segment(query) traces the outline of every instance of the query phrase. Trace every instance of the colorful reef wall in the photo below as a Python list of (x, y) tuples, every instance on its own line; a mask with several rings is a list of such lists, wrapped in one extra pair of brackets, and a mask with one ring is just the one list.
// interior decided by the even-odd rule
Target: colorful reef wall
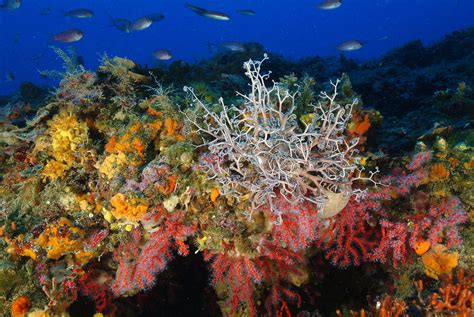
[[(105, 57), (95, 73), (75, 64), (61, 51), (67, 67), (56, 90), (32, 108), (28, 116), (3, 116), (0, 128), (0, 313), (7, 316), (69, 316), (71, 306), (85, 298), (93, 304), (93, 316), (121, 316), (122, 298), (132, 298), (163, 282), (160, 277), (175, 257), (198, 256), (205, 264), (221, 316), (317, 316), (309, 298), (318, 298), (310, 286), (322, 283), (325, 271), (342, 272), (353, 266), (362, 266), (374, 286), (371, 300), (358, 303), (339, 301), (331, 314), (341, 316), (408, 316), (409, 312), (431, 315), (473, 316), (473, 265), (474, 149), (472, 124), (461, 129), (440, 125), (419, 139), (410, 151), (388, 156), (370, 144), (370, 130), (381, 126), (382, 113), (364, 106), (346, 74), (334, 81), (317, 82), (322, 92), (316, 92), (316, 79), (306, 76), (299, 78), (289, 73), (277, 79), (268, 71), (272, 58), (262, 54), (258, 60), (247, 59), (241, 72), (247, 77), (239, 94), (221, 87), (221, 93), (204, 82), (189, 82), (185, 88), (164, 85), (158, 72), (148, 72), (126, 58)], [(457, 91), (444, 98), (459, 98), (469, 103), (470, 87), (460, 82)], [(381, 279), (366, 272), (372, 271), (384, 272)], [(231, 83), (244, 78), (225, 76)], [(181, 74), (171, 67), (168, 76)]]

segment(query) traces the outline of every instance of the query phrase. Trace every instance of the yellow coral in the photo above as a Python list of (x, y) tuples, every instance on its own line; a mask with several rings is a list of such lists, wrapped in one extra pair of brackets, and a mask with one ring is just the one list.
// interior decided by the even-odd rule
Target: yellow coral
[(459, 255), (457, 252), (449, 253), (448, 254), (447, 249), (444, 245), (436, 244), (427, 252), (422, 256), (422, 260), (425, 270), (426, 275), (435, 279), (438, 279), (439, 276), (446, 273), (450, 273), (458, 264)]
[(75, 258), (79, 264), (83, 265), (87, 264), (90, 260), (96, 256), (96, 253), (91, 251), (86, 251), (80, 250), (75, 253)]
[(81, 155), (77, 155), (79, 146), (86, 143), (88, 138), (88, 130), (86, 122), (80, 122), (74, 114), (67, 109), (63, 109), (48, 122), (48, 128), (45, 135), (37, 140), (37, 145), (34, 151), (48, 150), (53, 159), (48, 161), (42, 171), (43, 180), (54, 180), (63, 176), (65, 172), (71, 168), (73, 164)]
[(211, 192), (210, 197), (211, 202), (215, 202), (219, 196), (220, 194), (219, 188), (215, 187), (216, 188), (212, 188)]
[(55, 160), (49, 160), (41, 172), (44, 180), (48, 179), (52, 181), (63, 176), (64, 174), (69, 168), (66, 164), (59, 162)]
[(471, 158), (469, 161), (464, 163), (463, 166), (465, 170), (469, 170), (473, 168), (474, 168), (474, 158)]
[(431, 246), (431, 243), (427, 240), (420, 240), (415, 244), (414, 249), (417, 254), (421, 256), (427, 252), (428, 252)]
[(75, 160), (75, 153), (80, 145), (86, 143), (88, 136), (88, 130), (86, 122), (80, 122), (74, 114), (67, 109), (63, 109), (48, 122), (49, 129), (48, 127), (47, 133), (51, 139), (51, 155), (59, 162), (65, 163), (66, 165), (71, 166)]
[(81, 250), (82, 246), (82, 242), (85, 234), (83, 230), (74, 226), (67, 218), (60, 218), (56, 223), (50, 224), (36, 240), (36, 244), (47, 251), (47, 257), (50, 259), (56, 260), (65, 254)]
[(134, 198), (127, 199), (125, 195), (121, 193), (117, 193), (111, 200), (111, 205), (115, 208), (111, 212), (114, 217), (118, 219), (122, 219), (127, 221), (134, 222), (141, 220), (146, 213), (148, 209), (148, 205), (139, 201), (138, 199)]
[(120, 171), (123, 167), (127, 165), (127, 160), (128, 162), (126, 155), (122, 152), (117, 153), (111, 154), (106, 157), (103, 162), (96, 165), (96, 167), (101, 174), (105, 175), (108, 179), (112, 179), (115, 174)]

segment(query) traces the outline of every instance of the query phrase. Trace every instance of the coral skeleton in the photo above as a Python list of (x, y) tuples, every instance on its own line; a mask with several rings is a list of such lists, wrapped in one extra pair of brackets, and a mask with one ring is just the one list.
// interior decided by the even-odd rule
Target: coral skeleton
[(362, 195), (363, 191), (351, 189), (353, 181), (362, 178), (361, 170), (357, 167), (357, 138), (348, 140), (344, 134), (350, 119), (353, 106), (357, 104), (357, 98), (348, 104), (342, 105), (337, 102), (339, 80), (331, 82), (332, 92), (321, 92), (318, 104), (313, 107), (315, 114), (312, 121), (299, 126), (295, 112), (295, 98), (299, 92), (292, 93), (280, 83), (274, 81), (272, 87), (266, 87), (271, 73), (262, 74), (261, 67), (263, 62), (269, 58), (265, 55), (261, 61), (250, 60), (244, 63), (245, 74), (250, 80), (251, 92), (247, 95), (237, 93), (245, 102), (240, 106), (227, 106), (221, 97), (219, 101), (222, 110), (218, 114), (198, 99), (192, 88), (185, 87), (185, 91), (190, 93), (197, 111), (204, 111), (204, 117), (202, 121), (188, 114), (187, 118), (202, 132), (212, 138), (203, 138), (203, 146), (207, 147), (209, 154), (202, 159), (204, 170), (219, 183), (223, 194), (230, 194), (239, 199), (248, 194), (252, 205), (248, 214), (249, 218), (256, 209), (267, 204), (278, 217), (276, 222), (281, 222), (282, 211), (275, 206), (274, 201), (277, 196), (277, 192), (293, 205), (306, 201), (316, 204), (323, 218), (331, 217), (341, 211), (353, 194)]

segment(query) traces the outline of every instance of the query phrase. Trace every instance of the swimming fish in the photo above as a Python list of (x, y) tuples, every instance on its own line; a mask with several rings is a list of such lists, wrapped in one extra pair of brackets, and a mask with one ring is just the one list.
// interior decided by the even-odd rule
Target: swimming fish
[(197, 14), (205, 17), (213, 19), (218, 20), (226, 21), (230, 19), (230, 17), (222, 12), (210, 11), (206, 9), (192, 5), (193, 4), (186, 4), (186, 7)]
[(363, 47), (363, 45), (366, 43), (356, 40), (351, 40), (343, 42), (337, 46), (337, 49), (341, 51), (353, 51), (358, 50)]
[(148, 28), (152, 25), (153, 21), (153, 20), (147, 17), (143, 17), (134, 21), (131, 25), (130, 30), (133, 31), (140, 31)]
[(220, 20), (225, 21), (230, 20), (230, 18), (229, 16), (225, 14), (220, 12), (210, 11), (206, 11), (206, 12), (199, 14), (205, 17), (217, 20)]
[(236, 52), (244, 52), (245, 50), (245, 48), (243, 44), (238, 42), (225, 42), (221, 44), (221, 46), (231, 51)]
[(126, 33), (130, 33), (131, 31), (132, 22), (126, 19), (122, 18), (112, 18), (112, 26), (121, 31)]
[(15, 80), (15, 76), (13, 72), (9, 71), (7, 71), (5, 75), (5, 81), (9, 81), (7, 82)]
[(65, 12), (64, 15), (67, 16), (81, 19), (90, 18), (94, 16), (94, 14), (91, 10), (83, 8), (78, 8), (80, 9), (76, 9)]
[(19, 8), (21, 4), (21, 0), (4, 0), (1, 6), (0, 7), (1, 9), (10, 10), (18, 9)]
[(248, 9), (240, 9), (242, 10), (237, 10), (237, 12), (243, 15), (251, 16), (255, 16), (256, 14), (256, 12), (252, 10)]
[(167, 50), (158, 50), (154, 52), (153, 55), (157, 60), (169, 60), (173, 57), (171, 52)]
[(324, 1), (320, 3), (317, 7), (320, 9), (325, 10), (330, 10), (335, 9), (341, 6), (342, 4), (342, 0), (324, 0)]
[(66, 43), (70, 43), (78, 41), (82, 39), (84, 34), (81, 30), (77, 29), (70, 29), (63, 32), (57, 34), (53, 36), (53, 40), (59, 42)]

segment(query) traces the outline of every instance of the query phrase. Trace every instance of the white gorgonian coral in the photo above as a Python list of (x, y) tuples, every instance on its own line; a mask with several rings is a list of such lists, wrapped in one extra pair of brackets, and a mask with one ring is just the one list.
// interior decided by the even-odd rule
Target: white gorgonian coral
[(222, 194), (230, 194), (238, 199), (245, 195), (249, 196), (252, 206), (249, 212), (249, 218), (255, 209), (267, 203), (280, 220), (282, 211), (272, 203), (278, 193), (293, 204), (309, 201), (317, 205), (321, 217), (326, 218), (333, 216), (342, 210), (353, 194), (361, 195), (361, 190), (352, 190), (352, 181), (361, 178), (361, 172), (356, 165), (358, 161), (356, 146), (359, 140), (353, 139), (348, 143), (344, 133), (351, 116), (352, 107), (358, 102), (355, 98), (350, 104), (342, 105), (336, 102), (339, 80), (330, 83), (333, 89), (330, 93), (321, 92), (319, 103), (314, 107), (314, 115), (312, 121), (301, 128), (294, 113), (296, 93), (292, 93), (280, 83), (275, 83), (270, 87), (265, 86), (270, 74), (261, 74), (261, 65), (269, 57), (265, 55), (262, 61), (250, 61), (244, 63), (245, 74), (250, 80), (251, 92), (247, 95), (237, 93), (243, 100), (243, 105), (227, 107), (221, 97), (219, 101), (222, 111), (216, 113), (199, 100), (191, 88), (184, 87), (190, 94), (197, 112), (202, 111), (205, 117), (199, 119), (195, 116), (184, 114), (204, 135), (203, 146), (207, 147), (208, 152), (201, 161), (208, 174), (220, 184)]

